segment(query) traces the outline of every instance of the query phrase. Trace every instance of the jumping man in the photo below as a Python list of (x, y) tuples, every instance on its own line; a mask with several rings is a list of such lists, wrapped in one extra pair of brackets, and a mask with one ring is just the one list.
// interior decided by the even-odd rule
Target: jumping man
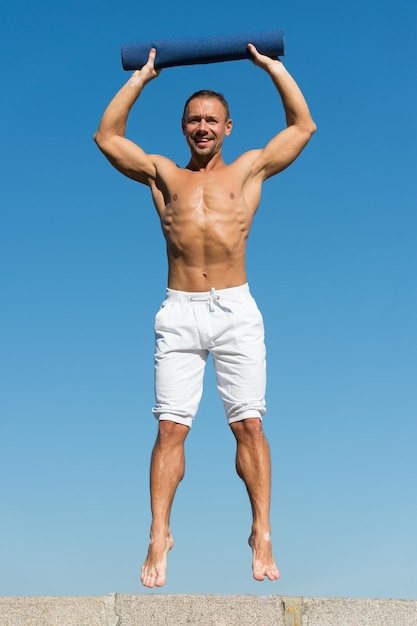
[[(252, 44), (247, 44), (254, 63), (269, 75), (280, 96), (286, 116), (286, 127), (275, 135), (264, 148), (245, 152), (229, 165), (222, 158), (222, 142), (233, 130), (227, 102), (221, 94), (206, 90), (194, 93), (186, 102), (182, 120), (182, 130), (191, 153), (190, 160), (184, 169), (163, 155), (149, 154), (125, 137), (128, 114), (145, 86), (161, 73), (153, 67), (157, 50), (151, 49), (146, 65), (136, 71), (108, 105), (95, 136), (97, 145), (114, 167), (129, 178), (149, 186), (165, 239), (168, 262), (168, 281), (166, 297), (155, 319), (155, 379), (156, 401), (153, 412), (158, 421), (158, 435), (153, 449), (150, 472), (150, 485), (152, 520), (148, 553), (141, 572), (142, 584), (150, 588), (166, 583), (167, 555), (174, 543), (170, 530), (170, 514), (175, 493), (184, 473), (184, 444), (201, 399), (204, 368), (208, 354), (212, 355), (218, 388), (229, 424), (237, 444), (236, 469), (247, 488), (253, 515), (249, 544), (252, 550), (252, 569), (255, 580), (277, 580), (280, 575), (272, 554), (270, 519), (271, 465), (269, 447), (262, 429), (262, 417), (265, 412), (265, 353), (263, 320), (247, 284), (245, 260), (246, 244), (253, 218), (259, 204), (263, 182), (288, 167), (303, 150), (316, 129), (303, 94), (280, 60), (260, 54)], [(268, 104), (268, 121), (272, 118)]]

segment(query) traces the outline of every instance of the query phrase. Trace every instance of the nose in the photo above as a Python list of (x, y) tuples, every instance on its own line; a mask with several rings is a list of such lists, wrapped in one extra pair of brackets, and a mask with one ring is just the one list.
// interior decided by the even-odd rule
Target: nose
[(198, 131), (203, 132), (207, 132), (208, 126), (208, 125), (205, 119), (203, 117), (199, 122), (198, 127)]

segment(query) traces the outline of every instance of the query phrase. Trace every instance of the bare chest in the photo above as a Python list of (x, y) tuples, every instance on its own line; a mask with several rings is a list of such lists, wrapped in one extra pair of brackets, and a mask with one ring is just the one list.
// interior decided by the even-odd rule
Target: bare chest
[(169, 183), (163, 205), (161, 217), (166, 224), (173, 221), (193, 224), (200, 227), (208, 227), (212, 224), (240, 221), (246, 217), (247, 209), (242, 188), (238, 180), (231, 175), (224, 174), (213, 176), (196, 172), (182, 172), (183, 176), (178, 176)]

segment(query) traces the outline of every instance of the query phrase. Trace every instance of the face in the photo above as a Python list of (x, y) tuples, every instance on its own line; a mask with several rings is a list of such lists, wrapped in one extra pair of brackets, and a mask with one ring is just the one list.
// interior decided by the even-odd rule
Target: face
[(182, 123), (183, 133), (192, 152), (197, 155), (203, 157), (210, 157), (220, 152), (223, 143), (224, 137), (230, 135), (232, 128), (232, 120), (226, 118), (226, 112), (223, 104), (217, 98), (195, 98), (188, 103)]

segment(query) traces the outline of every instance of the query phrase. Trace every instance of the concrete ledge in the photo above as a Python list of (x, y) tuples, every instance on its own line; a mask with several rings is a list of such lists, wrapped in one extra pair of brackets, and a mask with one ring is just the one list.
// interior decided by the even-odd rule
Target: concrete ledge
[(7, 626), (417, 626), (417, 600), (368, 599), (352, 598), (325, 598), (243, 595), (168, 595), (147, 593), (134, 595), (120, 594), (89, 597), (0, 597), (0, 626)]

